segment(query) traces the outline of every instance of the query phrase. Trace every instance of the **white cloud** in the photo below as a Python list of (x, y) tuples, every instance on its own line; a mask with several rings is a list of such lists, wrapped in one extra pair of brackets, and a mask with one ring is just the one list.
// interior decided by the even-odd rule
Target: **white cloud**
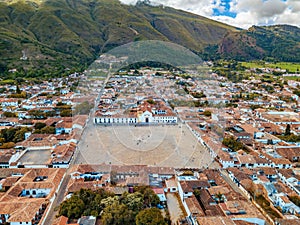
[[(226, 10), (224, 2), (225, 1), (217, 0), (153, 0), (151, 2), (173, 7), (178, 9), (182, 9), (194, 13), (235, 26), (243, 28), (248, 28), (253, 25), (289, 24), (295, 25), (300, 27), (300, 0), (285, 0), (287, 1), (279, 0), (231, 0), (229, 4), (231, 13), (237, 13), (235, 18), (223, 14)], [(128, 4), (135, 4), (138, 0), (121, 0), (121, 2)], [(213, 15), (214, 9), (218, 9), (223, 15), (215, 16)]]

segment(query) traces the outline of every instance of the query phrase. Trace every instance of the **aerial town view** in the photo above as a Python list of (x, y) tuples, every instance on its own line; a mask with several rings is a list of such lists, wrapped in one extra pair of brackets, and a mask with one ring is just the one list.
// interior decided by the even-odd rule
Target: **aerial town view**
[(261, 0), (179, 1), (79, 0), (0, 0), (0, 225), (230, 225), (300, 225), (300, 23), (300, 6), (297, 0)]

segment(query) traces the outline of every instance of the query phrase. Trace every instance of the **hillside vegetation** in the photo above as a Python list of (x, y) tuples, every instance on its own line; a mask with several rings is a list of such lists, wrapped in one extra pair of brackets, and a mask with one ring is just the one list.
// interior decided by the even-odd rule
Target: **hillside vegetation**
[[(63, 73), (68, 68), (84, 69), (102, 53), (129, 42), (143, 40), (158, 40), (174, 42), (188, 48), (206, 59), (222, 57), (240, 59), (259, 59), (267, 57), (287, 61), (300, 61), (299, 40), (299, 28), (287, 26), (265, 27), (255, 27), (251, 30), (246, 31), (196, 15), (168, 7), (158, 6), (151, 6), (141, 2), (135, 6), (123, 5), (117, 0), (0, 0), (0, 73), (4, 74), (10, 69), (17, 68), (21, 76), (38, 76), (42, 74), (57, 75)], [(281, 50), (286, 47), (286, 51)]]
[(300, 30), (298, 27), (287, 25), (275, 25), (273, 26), (254, 26), (246, 30), (238, 32), (232, 32), (227, 34), (223, 40), (220, 46), (220, 52), (222, 56), (233, 59), (241, 60), (245, 60), (264, 59), (268, 61), (300, 62)]

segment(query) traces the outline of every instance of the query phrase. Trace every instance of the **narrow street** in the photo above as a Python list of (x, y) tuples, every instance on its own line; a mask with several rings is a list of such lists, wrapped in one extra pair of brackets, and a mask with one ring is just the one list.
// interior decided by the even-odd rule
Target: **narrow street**
[(222, 170), (220, 170), (221, 175), (222, 177), (226, 182), (227, 183), (228, 183), (235, 192), (239, 193), (248, 200), (249, 200), (247, 195), (237, 186), (237, 184), (232, 181), (228, 175), (228, 173), (226, 171)]
[(42, 223), (44, 225), (51, 225), (53, 222), (57, 213), (55, 210), (60, 204), (64, 199), (65, 193), (65, 191), (67, 187), (68, 183), (70, 179), (70, 176), (67, 171), (62, 181), (61, 185), (57, 193), (58, 193), (55, 198), (52, 204), (52, 207), (49, 208), (49, 211), (47, 215)]
[[(78, 143), (75, 151), (70, 163), (62, 180), (60, 188), (58, 189), (52, 204), (48, 206), (49, 207), (47, 214), (41, 224), (44, 225), (51, 225), (53, 222), (58, 212), (56, 211), (55, 211), (63, 201), (65, 196), (65, 193), (67, 189), (67, 186), (70, 180), (70, 173), (71, 169), (76, 162), (79, 154), (78, 146), (82, 141), (82, 137), (83, 137), (87, 127), (93, 126), (93, 119), (91, 115), (94, 115), (94, 112), (97, 107), (97, 102), (95, 102), (95, 108), (91, 110), (88, 121), (87, 121), (85, 126), (81, 135), (81, 138)], [(98, 96), (95, 101), (99, 100), (108, 81), (110, 76), (110, 73), (109, 73), (104, 83), (103, 84)], [(110, 68), (111, 70), (111, 66), (110, 64)]]
[[(70, 173), (71, 169), (74, 164), (76, 157), (77, 159), (78, 153), (78, 148), (75, 149), (74, 156), (73, 156), (71, 161), (61, 182), (61, 186), (60, 187), (57, 191), (57, 193), (53, 202), (46, 217), (44, 219), (42, 223), (42, 225), (51, 225), (53, 222), (57, 213), (59, 213), (54, 210), (63, 202), (65, 195), (65, 191), (67, 190), (67, 186), (70, 180)], [(89, 120), (87, 123), (88, 123), (91, 121)]]

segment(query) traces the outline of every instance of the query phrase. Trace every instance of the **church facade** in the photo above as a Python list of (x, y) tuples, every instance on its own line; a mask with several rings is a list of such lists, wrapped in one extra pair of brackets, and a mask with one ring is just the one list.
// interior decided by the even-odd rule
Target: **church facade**
[(163, 101), (155, 102), (154, 104), (150, 104), (148, 101), (144, 101), (137, 107), (132, 109), (128, 112), (121, 113), (117, 112), (103, 113), (97, 112), (94, 119), (94, 124), (101, 124), (105, 125), (110, 124), (177, 124), (178, 120), (176, 115), (171, 108), (167, 106)]

